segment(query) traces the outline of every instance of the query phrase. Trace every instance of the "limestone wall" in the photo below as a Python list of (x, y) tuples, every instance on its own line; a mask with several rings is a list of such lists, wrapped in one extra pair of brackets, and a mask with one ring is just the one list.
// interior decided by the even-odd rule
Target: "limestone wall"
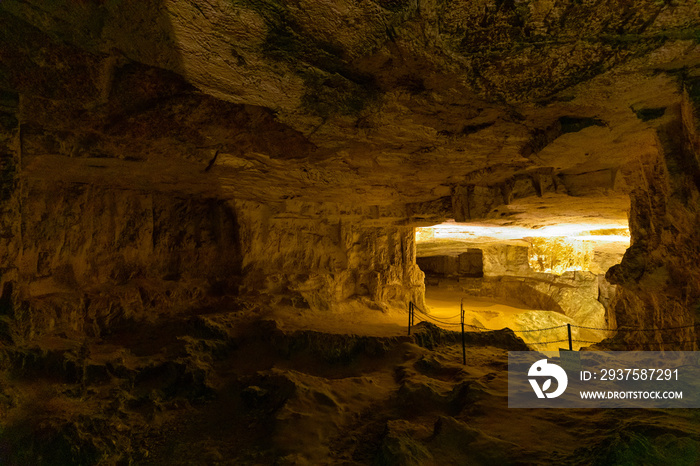
[(525, 275), (532, 272), (528, 263), (528, 247), (515, 245), (494, 243), (484, 247), (484, 276), (491, 276), (516, 275)]
[(128, 320), (155, 319), (159, 314), (179, 312), (209, 296), (236, 292), (240, 273), (241, 258), (236, 217), (232, 209), (222, 201), (193, 197), (178, 197), (161, 193), (115, 190), (86, 185), (34, 182), (22, 183), (21, 235), (13, 247), (16, 257), (3, 276), (3, 299), (9, 304), (2, 310), (9, 319), (14, 337), (30, 337), (50, 330), (63, 330), (98, 334)]
[(481, 249), (473, 248), (469, 248), (467, 251), (455, 256), (446, 255), (430, 256), (417, 258), (417, 263), (421, 270), (430, 275), (447, 276), (456, 276), (479, 277), (483, 276), (483, 253)]
[(241, 244), (243, 256), (243, 271), (245, 275), (243, 292), (265, 294), (269, 296), (288, 296), (294, 304), (319, 310), (330, 310), (346, 300), (359, 300), (371, 306), (384, 309), (388, 306), (404, 307), (410, 298), (422, 305), (424, 293), (423, 274), (415, 262), (415, 245), (413, 228), (387, 225), (372, 225), (357, 219), (345, 219), (332, 215), (322, 218), (312, 212), (301, 215), (280, 214), (265, 205), (252, 202), (236, 203), (241, 228)]
[(97, 335), (117, 329), (120, 325), (190, 311), (225, 296), (257, 296), (270, 303), (281, 303), (331, 312), (350, 300), (375, 309), (404, 308), (410, 298), (422, 305), (424, 292), (423, 274), (415, 264), (413, 229), (384, 223), (368, 224), (361, 219), (340, 216), (330, 219), (317, 215), (290, 216), (255, 202), (231, 202), (195, 196), (176, 196), (164, 193), (104, 188), (92, 185), (23, 180), (14, 196), (21, 192), (21, 203), (11, 196), (5, 204), (13, 206), (17, 222), (4, 239), (0, 330), (8, 340), (31, 338), (47, 332), (64, 331)]
[[(657, 148), (627, 170), (628, 184), (636, 186), (632, 194), (632, 207), (630, 217), (632, 244), (624, 256), (621, 264), (612, 268), (607, 274), (608, 280), (618, 285), (618, 293), (612, 304), (618, 326), (653, 328), (675, 327), (696, 324), (700, 319), (700, 224), (700, 170), (698, 166), (698, 139), (695, 124), (697, 111), (695, 104), (686, 92), (681, 108), (667, 109), (678, 117), (657, 128)], [(654, 349), (667, 347), (691, 349), (697, 348), (698, 327), (660, 332), (627, 332), (619, 336), (625, 343)], [(687, 342), (678, 345), (672, 342)]]
[[(419, 258), (418, 263), (427, 274), (433, 271), (431, 284), (438, 286), (454, 286), (454, 278), (459, 279), (458, 287), (467, 294), (477, 296), (503, 298), (518, 302), (533, 309), (554, 311), (567, 315), (579, 323), (598, 328), (608, 328), (609, 323), (606, 314), (606, 309), (616, 290), (606, 281), (604, 276), (587, 271), (570, 271), (559, 274), (536, 272), (530, 268), (528, 260), (528, 246), (501, 243), (479, 244), (483, 255), (483, 278), (470, 278), (467, 274), (459, 273), (459, 256), (436, 256)], [(452, 284), (448, 283), (444, 278), (452, 278)]]

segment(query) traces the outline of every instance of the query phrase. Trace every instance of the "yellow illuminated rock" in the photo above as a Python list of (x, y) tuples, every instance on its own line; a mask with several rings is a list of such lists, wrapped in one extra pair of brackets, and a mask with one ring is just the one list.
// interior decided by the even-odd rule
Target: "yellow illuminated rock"
[[(508, 352), (566, 348), (570, 324), (574, 350), (698, 350), (700, 309), (700, 4), (695, 0), (582, 1), (578, 0), (458, 1), (410, 0), (0, 0), (0, 465), (211, 465), (700, 464), (700, 422), (684, 410), (549, 411), (507, 408)], [(468, 332), (460, 331), (459, 302), (465, 303)]]

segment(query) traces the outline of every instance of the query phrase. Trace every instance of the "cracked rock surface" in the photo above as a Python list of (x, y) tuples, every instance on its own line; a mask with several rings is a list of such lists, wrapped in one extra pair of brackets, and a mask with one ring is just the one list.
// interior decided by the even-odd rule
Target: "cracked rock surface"
[[(514, 415), (505, 407), (505, 351), (525, 344), (507, 331), (470, 338), (471, 364), (462, 367), (454, 335), (425, 325), (410, 337), (403, 335), (407, 301), (424, 306), (424, 274), (416, 264), (415, 228), (445, 221), (536, 227), (561, 223), (602, 223), (629, 218), (631, 245), (618, 266), (596, 271), (617, 287), (605, 317), (608, 325), (653, 328), (685, 326), (673, 335), (649, 332), (628, 333), (600, 343), (602, 349), (697, 349), (700, 309), (700, 4), (693, 0), (485, 0), (462, 2), (431, 0), (129, 0), (80, 1), (1, 0), (0, 5), (0, 461), (4, 464), (363, 464), (536, 463), (546, 449), (548, 460), (608, 464), (645, 461), (654, 464), (697, 464), (697, 416), (691, 413), (620, 416), (603, 410), (592, 415)], [(566, 427), (583, 425), (585, 444)]]

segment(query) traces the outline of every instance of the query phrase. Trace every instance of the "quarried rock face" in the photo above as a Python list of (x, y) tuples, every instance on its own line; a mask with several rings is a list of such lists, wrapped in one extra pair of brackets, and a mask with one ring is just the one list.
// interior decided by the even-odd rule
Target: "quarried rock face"
[(528, 261), (528, 246), (505, 244), (489, 244), (484, 249), (484, 275), (493, 277), (495, 276), (514, 275), (518, 276), (527, 275), (533, 272), (530, 267)]
[[(376, 338), (306, 332), (286, 333), (260, 318), (259, 307), (332, 315), (345, 309), (402, 307), (411, 299), (423, 306), (423, 275), (415, 262), (413, 227), (452, 219), (534, 224), (532, 212), (550, 212), (549, 224), (568, 218), (623, 216), (631, 194), (632, 247), (607, 277), (619, 287), (615, 298), (589, 274), (540, 276), (531, 272), (523, 249), (484, 250), (483, 280), (493, 293), (517, 293), (539, 306), (601, 321), (599, 295), (611, 302), (610, 323), (648, 327), (690, 326), (697, 322), (700, 297), (700, 142), (697, 124), (700, 6), (696, 0), (527, 1), (267, 0), (146, 0), (140, 1), (0, 0), (0, 326), (0, 462), (57, 464), (210, 462), (270, 463), (378, 462), (501, 463), (562, 449), (553, 460), (612, 463), (615, 455), (573, 452), (576, 440), (565, 434), (533, 450), (531, 418), (521, 420), (524, 433), (513, 446), (499, 439), (516, 431), (492, 418), (508, 411), (498, 391), (504, 386), (505, 355), (493, 350), (526, 348), (510, 331), (485, 334), (470, 342), (473, 368), (457, 366), (452, 349), (430, 350), (459, 336), (427, 326), (410, 337)], [(619, 333), (625, 348), (668, 348), (665, 333)], [(652, 462), (661, 463), (678, 452), (666, 435), (652, 440), (633, 434), (626, 445), (659, 445)], [(689, 327), (673, 334), (686, 342), (672, 349), (696, 349), (697, 332)], [(681, 437), (677, 444), (696, 450), (694, 442)], [(695, 438), (697, 425), (682, 425)], [(593, 435), (585, 447), (600, 446)]]
[(564, 273), (560, 276), (542, 273), (533, 273), (522, 276), (509, 275), (497, 277), (493, 276), (480, 279), (463, 279), (458, 286), (466, 293), (473, 296), (494, 297), (514, 301), (531, 309), (557, 312), (566, 316), (574, 323), (599, 329), (608, 329), (609, 325), (606, 309), (599, 299), (600, 280), (605, 280), (601, 277), (589, 272), (572, 271)]
[[(693, 90), (698, 88), (692, 80), (686, 91), (681, 106), (666, 110), (676, 112), (676, 118), (658, 127), (657, 151), (639, 163), (635, 172), (629, 177), (634, 177), (630, 221), (632, 244), (626, 253), (621, 264), (612, 268), (607, 275), (609, 281), (618, 285), (618, 294), (611, 304), (614, 309), (618, 327), (645, 329), (648, 331), (621, 331), (617, 338), (626, 344), (655, 349), (673, 348), (696, 349), (699, 328), (695, 325), (700, 317), (700, 268), (697, 261), (700, 256), (700, 172), (698, 162), (697, 101)], [(648, 329), (663, 329), (656, 333)]]
[(13, 249), (17, 254), (9, 273), (3, 274), (4, 289), (12, 294), (2, 297), (12, 303), (4, 312), (12, 318), (13, 338), (28, 339), (46, 332), (69, 331), (91, 335), (98, 335), (126, 322), (155, 320), (159, 315), (177, 313), (210, 297), (236, 292), (240, 281), (241, 257), (236, 214), (228, 204), (219, 200), (196, 197), (177, 197), (164, 194), (101, 188), (97, 186), (33, 182), (22, 185), (21, 234)]
[(423, 274), (415, 264), (413, 228), (387, 225), (374, 226), (339, 216), (335, 221), (305, 213), (275, 215), (269, 207), (251, 202), (229, 202), (192, 196), (188, 197), (72, 184), (61, 185), (33, 182), (23, 185), (21, 235), (11, 236), (13, 242), (3, 250), (6, 258), (15, 257), (3, 275), (4, 314), (11, 318), (11, 338), (28, 339), (47, 332), (66, 331), (98, 335), (126, 322), (155, 320), (159, 315), (173, 315), (225, 295), (250, 294), (269, 297), (274, 303), (284, 299), (295, 305), (320, 310), (333, 310), (338, 304), (356, 299), (373, 308), (404, 307), (409, 299), (423, 304)]
[(415, 263), (415, 242), (413, 228), (358, 220), (349, 216), (342, 216), (336, 207), (307, 204), (299, 210), (289, 207), (284, 211), (275, 211), (267, 206), (250, 202), (236, 203), (239, 214), (241, 244), (243, 255), (242, 267), (245, 275), (243, 292), (267, 295), (274, 299), (284, 297), (299, 307), (310, 307), (315, 310), (333, 310), (343, 302), (358, 300), (374, 308), (405, 307), (409, 299), (422, 306), (424, 297), (424, 275)]
[(447, 255), (417, 257), (416, 262), (420, 269), (428, 275), (436, 275), (444, 277), (448, 276), (457, 277), (480, 277), (484, 275), (483, 250), (475, 248), (468, 248), (466, 251), (455, 256)]
[[(607, 306), (615, 292), (615, 288), (610, 285), (602, 274), (596, 274), (589, 271), (567, 271), (559, 274), (535, 271), (530, 266), (530, 251), (527, 245), (492, 242), (494, 243), (473, 243), (480, 247), (471, 251), (479, 251), (483, 264), (483, 275), (471, 275), (464, 272), (468, 269), (461, 267), (469, 253), (453, 256), (448, 255), (419, 257), (416, 262), (426, 273), (428, 285), (451, 288), (456, 287), (468, 295), (499, 298), (513, 301), (535, 310), (554, 311), (565, 315), (574, 323), (600, 329), (608, 329), (610, 320), (606, 315)], [(460, 243), (452, 246), (442, 246), (447, 251), (451, 247), (457, 250), (464, 250), (471, 243)], [(560, 256), (556, 259), (567, 259), (554, 243), (554, 248)]]

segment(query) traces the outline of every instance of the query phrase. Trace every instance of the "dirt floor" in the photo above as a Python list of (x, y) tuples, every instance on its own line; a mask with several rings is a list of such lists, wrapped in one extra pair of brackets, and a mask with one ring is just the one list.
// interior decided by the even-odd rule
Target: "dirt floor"
[[(428, 320), (443, 328), (450, 330), (460, 330), (460, 302), (465, 311), (465, 322), (470, 330), (484, 329), (497, 330), (508, 328), (512, 330), (534, 349), (542, 351), (555, 351), (561, 348), (568, 348), (568, 336), (566, 324), (586, 326), (586, 322), (577, 322), (561, 313), (552, 311), (533, 309), (513, 298), (509, 299), (471, 296), (455, 289), (427, 286), (425, 295), (426, 305), (425, 314), (417, 313), (418, 320)], [(590, 331), (573, 326), (571, 338), (595, 342), (603, 340), (604, 333)], [(573, 341), (572, 348), (577, 350), (592, 343), (580, 343)]]
[(460, 323), (460, 301), (466, 312), (465, 321), (469, 322), (475, 319), (483, 323), (485, 328), (494, 329), (500, 329), (516, 325), (515, 317), (520, 314), (531, 309), (525, 305), (514, 300), (470, 296), (457, 290), (434, 287), (426, 287), (426, 301), (427, 309), (431, 315), (448, 322)]
[(173, 465), (437, 465), (626, 464), (700, 465), (700, 413), (695, 410), (560, 410), (512, 409), (507, 408), (507, 351), (528, 349), (510, 330), (467, 333), (467, 365), (462, 365), (460, 335), (421, 322), (408, 337), (404, 321), (405, 311), (386, 312), (348, 307), (340, 315), (304, 312), (298, 309), (242, 303), (226, 309), (209, 309), (185, 318), (126, 327), (102, 338), (73, 343), (65, 337), (42, 341), (8, 356), (16, 368), (0, 381), (4, 427), (0, 436), (0, 462), (5, 465), (45, 464), (50, 465), (108, 464)]

